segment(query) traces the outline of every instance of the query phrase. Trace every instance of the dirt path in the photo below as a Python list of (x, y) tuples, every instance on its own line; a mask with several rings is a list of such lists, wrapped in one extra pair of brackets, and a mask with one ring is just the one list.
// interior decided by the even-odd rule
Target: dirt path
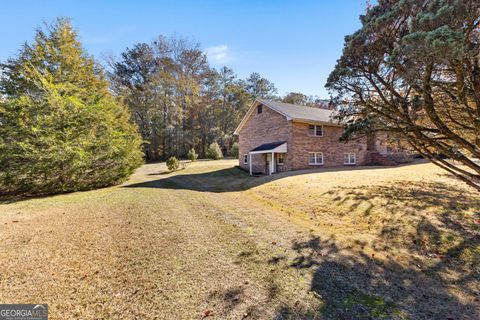
[[(83, 319), (107, 318), (118, 319), (200, 319), (207, 313), (217, 319), (293, 319), (356, 318), (360, 319), (403, 318), (440, 318), (445, 315), (457, 319), (473, 319), (479, 312), (467, 302), (450, 297), (447, 288), (434, 291), (424, 288), (425, 302), (414, 300), (417, 293), (408, 282), (422, 278), (426, 285), (443, 286), (422, 273), (405, 276), (404, 266), (398, 263), (387, 264), (368, 256), (363, 257), (349, 248), (349, 244), (331, 238), (331, 234), (311, 227), (304, 219), (260, 201), (257, 193), (248, 186), (252, 179), (227, 169), (233, 164), (227, 161), (213, 164), (198, 163), (185, 171), (174, 174), (165, 174), (163, 165), (145, 165), (123, 186), (0, 205), (0, 303), (49, 303), (50, 319), (78, 318)], [(427, 308), (428, 299), (443, 300), (444, 307)]]

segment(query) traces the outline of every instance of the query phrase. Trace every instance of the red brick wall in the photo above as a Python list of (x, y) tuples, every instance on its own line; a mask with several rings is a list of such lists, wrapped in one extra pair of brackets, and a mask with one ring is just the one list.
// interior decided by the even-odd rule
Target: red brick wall
[(323, 126), (323, 136), (310, 136), (308, 128), (309, 124), (305, 123), (293, 122), (292, 129), (293, 134), (291, 142), (288, 146), (288, 152), (291, 159), (291, 169), (302, 169), (320, 167), (316, 165), (308, 165), (308, 152), (323, 152), (324, 162), (324, 167), (335, 166), (344, 166), (344, 153), (356, 153), (356, 165), (364, 165), (366, 158), (366, 140), (354, 141), (345, 144), (339, 141), (343, 128), (335, 126)]
[[(239, 133), (239, 166), (249, 171), (249, 164), (244, 164), (244, 155), (262, 144), (283, 141), (287, 141), (287, 154), (285, 158), (285, 162), (283, 166), (277, 166), (277, 171), (337, 166), (344, 166), (344, 153), (356, 153), (356, 165), (363, 165), (367, 164), (366, 139), (350, 142), (346, 144), (338, 141), (344, 128), (333, 126), (324, 126), (323, 131), (323, 137), (309, 136), (308, 123), (304, 123), (288, 121), (284, 116), (263, 105), (263, 112), (259, 115), (255, 109), (242, 129)], [(252, 172), (265, 172), (265, 154), (254, 154), (252, 157)], [(324, 160), (323, 166), (313, 165), (309, 165), (308, 160), (309, 152), (323, 152)]]
[[(244, 154), (248, 154), (249, 151), (263, 144), (282, 141), (287, 141), (287, 145), (289, 145), (288, 141), (290, 137), (291, 127), (291, 123), (282, 115), (265, 106), (263, 106), (261, 114), (257, 114), (256, 108), (253, 112), (243, 128), (239, 133), (239, 166), (249, 171), (249, 164), (244, 164)], [(252, 154), (252, 168), (254, 172), (264, 172), (265, 168), (265, 154)], [(285, 165), (276, 167), (280, 171), (289, 170), (289, 164), (286, 158), (285, 161)]]

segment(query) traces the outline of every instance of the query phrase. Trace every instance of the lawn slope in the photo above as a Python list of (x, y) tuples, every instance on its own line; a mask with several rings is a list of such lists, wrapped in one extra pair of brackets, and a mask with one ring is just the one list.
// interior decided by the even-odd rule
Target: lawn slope
[(52, 319), (77, 318), (119, 318), (200, 319), (206, 314), (218, 319), (336, 319), (340, 318), (377, 319), (444, 319), (450, 317), (457, 319), (480, 318), (479, 298), (480, 256), (480, 196), (430, 164), (420, 164), (391, 168), (330, 169), (321, 171), (302, 171), (279, 174), (268, 177), (251, 177), (234, 167), (236, 160), (198, 161), (175, 173), (168, 173), (164, 164), (145, 164), (125, 185), (97, 190), (0, 204), (0, 303), (48, 303)]

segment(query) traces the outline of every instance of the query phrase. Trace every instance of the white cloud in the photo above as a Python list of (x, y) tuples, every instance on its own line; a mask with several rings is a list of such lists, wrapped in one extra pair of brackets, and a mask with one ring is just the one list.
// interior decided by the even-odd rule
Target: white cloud
[(205, 51), (209, 60), (214, 63), (223, 63), (227, 62), (231, 60), (231, 56), (229, 48), (227, 45), (217, 45), (219, 46), (214, 46), (206, 48)]

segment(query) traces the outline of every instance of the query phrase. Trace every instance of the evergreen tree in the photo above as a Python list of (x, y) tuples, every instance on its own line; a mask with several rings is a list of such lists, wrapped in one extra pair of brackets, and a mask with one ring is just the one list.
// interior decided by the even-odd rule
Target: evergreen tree
[(82, 190), (112, 185), (125, 179), (142, 163), (141, 142), (135, 126), (130, 123), (127, 109), (109, 93), (108, 84), (102, 70), (83, 50), (77, 36), (68, 19), (58, 19), (54, 25), (38, 29), (33, 44), (25, 44), (17, 57), (11, 59), (1, 65), (0, 94), (3, 98), (0, 102), (0, 194), (18, 195), (23, 194), (44, 194)]
[(480, 165), (472, 159), (480, 157), (480, 1), (458, 0), (453, 1), (439, 0), (424, 1), (412, 0), (399, 1), (381, 0), (361, 17), (362, 27), (352, 35), (346, 37), (343, 53), (329, 77), (327, 87), (334, 95), (335, 100), (344, 104), (340, 116), (348, 122), (344, 135), (345, 140), (378, 131), (388, 133), (395, 141), (404, 140), (412, 149), (473, 187), (480, 191)]
[(223, 158), (223, 154), (218, 143), (214, 142), (210, 144), (206, 152), (206, 157), (210, 159), (217, 160)]

